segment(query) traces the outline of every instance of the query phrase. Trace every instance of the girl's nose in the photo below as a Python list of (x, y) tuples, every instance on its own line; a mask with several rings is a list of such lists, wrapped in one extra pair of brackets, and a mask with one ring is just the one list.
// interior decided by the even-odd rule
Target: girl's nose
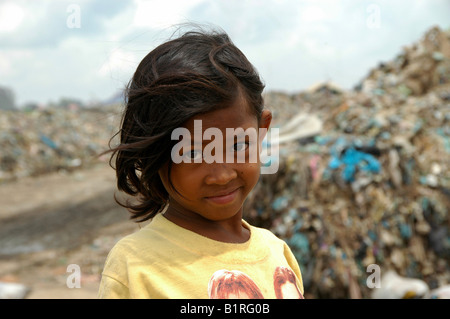
[(209, 168), (208, 175), (206, 176), (205, 183), (209, 185), (214, 184), (223, 185), (227, 184), (238, 176), (237, 172), (231, 164), (225, 163), (212, 163), (208, 164)]

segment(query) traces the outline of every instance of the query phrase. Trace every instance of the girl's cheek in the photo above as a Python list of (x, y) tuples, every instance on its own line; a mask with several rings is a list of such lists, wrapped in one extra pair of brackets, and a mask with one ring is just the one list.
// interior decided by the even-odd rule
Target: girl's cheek
[(241, 177), (248, 180), (258, 180), (260, 175), (260, 165), (256, 163), (254, 164), (247, 164), (247, 166), (245, 170), (241, 170)]

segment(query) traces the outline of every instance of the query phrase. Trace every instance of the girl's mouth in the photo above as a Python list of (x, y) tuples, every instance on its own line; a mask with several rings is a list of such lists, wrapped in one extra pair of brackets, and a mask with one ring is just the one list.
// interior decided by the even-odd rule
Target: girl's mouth
[(227, 204), (231, 202), (236, 198), (238, 191), (239, 188), (238, 188), (227, 194), (219, 196), (206, 197), (207, 200), (212, 202), (216, 204)]

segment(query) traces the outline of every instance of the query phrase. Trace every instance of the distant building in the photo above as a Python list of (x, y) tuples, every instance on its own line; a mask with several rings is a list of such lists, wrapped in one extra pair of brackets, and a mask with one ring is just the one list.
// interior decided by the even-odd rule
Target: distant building
[(16, 110), (15, 100), (15, 96), (13, 91), (10, 89), (6, 87), (0, 87), (0, 110)]

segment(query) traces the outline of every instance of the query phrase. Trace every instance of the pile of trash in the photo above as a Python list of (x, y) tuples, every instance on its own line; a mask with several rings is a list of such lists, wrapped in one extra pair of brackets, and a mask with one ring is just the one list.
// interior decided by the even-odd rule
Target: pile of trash
[[(450, 31), (445, 32), (436, 27), (429, 30), (419, 42), (407, 48), (391, 62), (380, 64), (354, 90), (345, 92), (326, 84), (298, 94), (268, 94), (265, 98), (267, 107), (274, 110), (275, 126), (280, 128), (280, 136), (300, 136), (300, 138), (283, 140), (279, 145), (279, 168), (277, 174), (261, 176), (260, 181), (245, 204), (248, 222), (268, 228), (287, 241), (301, 265), (306, 292), (313, 298), (374, 298), (383, 294), (367, 284), (371, 265), (380, 266), (381, 274), (395, 272), (402, 278), (420, 280), (427, 288), (425, 293), (450, 284), (450, 150)], [(307, 125), (302, 137), (303, 125), (289, 125), (300, 112), (321, 119), (321, 131), (317, 133)], [(282, 132), (287, 125), (298, 132)], [(424, 296), (423, 290), (414, 296)]]
[(58, 108), (38, 109), (26, 111), (13, 110), (0, 112), (0, 182), (6, 182), (22, 177), (39, 175), (60, 170), (69, 171), (90, 165), (106, 159), (97, 156), (107, 149), (108, 142), (113, 134), (117, 131), (120, 118), (119, 106), (106, 106), (102, 108), (83, 109), (79, 108), (74, 109)]

